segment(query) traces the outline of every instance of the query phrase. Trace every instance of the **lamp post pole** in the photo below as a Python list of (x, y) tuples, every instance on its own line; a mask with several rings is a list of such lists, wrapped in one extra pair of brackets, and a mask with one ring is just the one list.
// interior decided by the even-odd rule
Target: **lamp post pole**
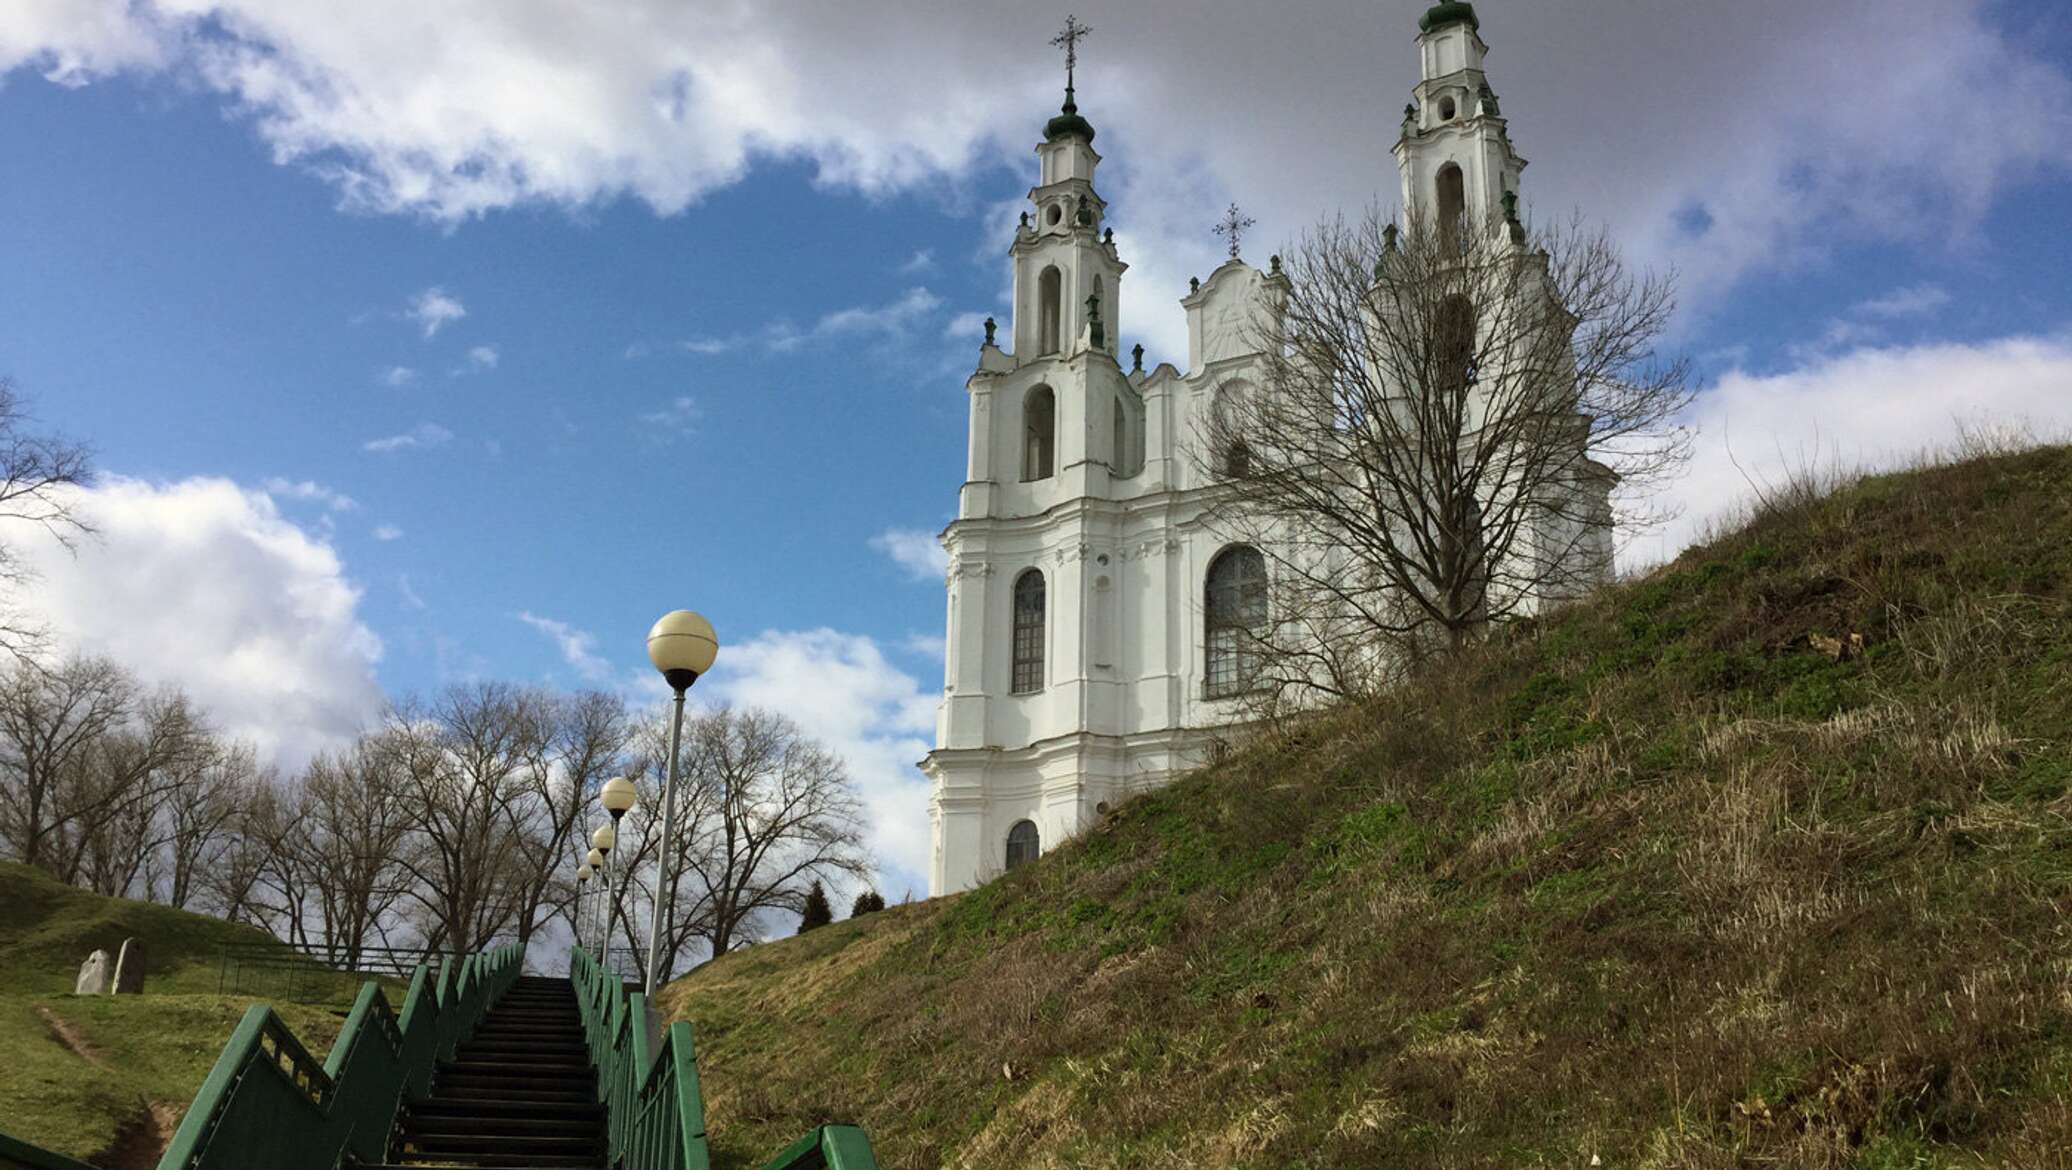
[(669, 740), (664, 802), (664, 815), (661, 840), (662, 846), (658, 859), (658, 887), (651, 918), (649, 945), (643, 983), (644, 993), (652, 998), (659, 976), (660, 949), (664, 922), (673, 922), (674, 878), (670, 871), (673, 840), (679, 748), (686, 689), (680, 688), (674, 691), (672, 723)]
[[(606, 837), (605, 848), (615, 843), (618, 827), (623, 817), (637, 802), (637, 790), (635, 785), (626, 777), (614, 777), (603, 785), (600, 791), (600, 802), (610, 816), (612, 823), (599, 829), (598, 834)], [(610, 969), (609, 952), (612, 940), (612, 928), (616, 920), (618, 900), (613, 898), (607, 909), (607, 930), (599, 950), (599, 961), (606, 969)], [(623, 877), (620, 882), (620, 894), (623, 895), (625, 883)]]
[(572, 930), (576, 947), (580, 949), (584, 944), (585, 911), (587, 910), (587, 887), (594, 871), (586, 859), (577, 869), (574, 906), (572, 917)]
[(658, 860), (658, 882), (652, 911), (643, 986), (645, 994), (652, 998), (659, 985), (665, 924), (672, 921), (675, 876), (672, 871), (674, 820), (681, 729), (686, 691), (713, 665), (719, 644), (712, 626), (704, 617), (685, 609), (666, 614), (651, 627), (646, 644), (651, 661), (674, 692), (672, 721), (665, 775), (664, 815)]

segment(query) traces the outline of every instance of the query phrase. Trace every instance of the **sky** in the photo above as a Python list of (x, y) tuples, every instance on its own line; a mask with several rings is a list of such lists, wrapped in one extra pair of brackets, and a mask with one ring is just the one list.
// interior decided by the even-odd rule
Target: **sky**
[[(942, 668), (941, 530), (964, 474), (965, 396), (985, 314), (1006, 318), (1006, 248), (1062, 78), (1052, 37), (1067, 11), (988, 1), (898, 4), (507, 0), (0, 0), (0, 362), (43, 426), (92, 442), (103, 477), (85, 502), (101, 533), (73, 555), (32, 541), (33, 597), (62, 638), (192, 691), (225, 727), (289, 766), (350, 737), (390, 697), (483, 678), (621, 690), (643, 705), (660, 701), (642, 638), (662, 611), (694, 607), (721, 631), (721, 656), (693, 696), (779, 708), (844, 754), (866, 797), (885, 893), (926, 892), (927, 785), (913, 765), (930, 747)], [(1532, 218), (1605, 224), (1637, 269), (1676, 274), (1682, 304), (1664, 344), (1695, 362), (1697, 458), (1674, 494), (1683, 518), (1625, 548), (1629, 566), (1668, 557), (1755, 485), (1809, 462), (1875, 466), (1949, 443), (1957, 425), (2072, 427), (2072, 9), (2032, 0), (1646, 0), (1478, 3)], [(1211, 225), (1233, 200), (1254, 218), (1247, 258), (1288, 246), (1321, 218), (1399, 199), (1390, 147), (1416, 73), (1416, 1), (1140, 2), (1074, 9), (1095, 31), (1080, 48), (1079, 106), (1099, 130), (1100, 182), (1125, 260), (1119, 334), (1153, 361), (1185, 362), (1180, 294), (1222, 258)]]

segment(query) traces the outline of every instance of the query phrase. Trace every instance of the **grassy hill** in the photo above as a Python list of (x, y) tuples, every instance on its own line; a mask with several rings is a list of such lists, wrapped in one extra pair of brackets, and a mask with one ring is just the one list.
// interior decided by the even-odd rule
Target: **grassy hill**
[[(0, 862), (0, 1131), (117, 1170), (155, 1166), (158, 1154), (252, 998), (216, 994), (219, 953), (226, 944), (271, 943), (270, 937), (251, 928), (147, 903), (104, 897), (68, 887), (26, 866)], [(77, 997), (70, 995), (80, 963), (97, 947), (116, 953), (124, 938), (142, 939), (149, 962), (145, 996)], [(335, 1002), (274, 1005), (310, 1049), (323, 1054), (335, 1036), (350, 998)], [(336, 995), (350, 996), (344, 980)]]
[(1221, 765), (1123, 807), (1079, 839), (973, 894), (894, 909), (711, 963), (665, 990), (664, 1006), (696, 1023), (719, 1165), (739, 1166), (815, 1121), (863, 1123), (888, 1167), (1842, 1167), (2072, 1167), (2072, 450), (2053, 448), (1862, 480), (1826, 494), (1786, 490), (1741, 530), (1427, 677), (1402, 694), (1258, 742)]

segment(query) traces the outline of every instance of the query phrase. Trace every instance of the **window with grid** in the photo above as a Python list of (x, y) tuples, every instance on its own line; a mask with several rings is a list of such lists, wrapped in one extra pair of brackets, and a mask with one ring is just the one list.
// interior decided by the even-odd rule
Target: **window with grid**
[(1012, 826), (1007, 837), (1005, 861), (1005, 869), (1010, 871), (1035, 859), (1040, 853), (1040, 841), (1038, 829), (1031, 821), (1023, 820)]
[(1210, 567), (1205, 587), (1206, 664), (1205, 683), (1207, 697), (1216, 698), (1242, 693), (1250, 687), (1260, 671), (1261, 643), (1266, 631), (1268, 612), (1267, 578), (1262, 553), (1248, 546), (1236, 546), (1221, 553)]
[(1019, 694), (1040, 691), (1044, 685), (1045, 586), (1041, 571), (1030, 569), (1016, 580), (1013, 592), (1012, 661), (1012, 692)]

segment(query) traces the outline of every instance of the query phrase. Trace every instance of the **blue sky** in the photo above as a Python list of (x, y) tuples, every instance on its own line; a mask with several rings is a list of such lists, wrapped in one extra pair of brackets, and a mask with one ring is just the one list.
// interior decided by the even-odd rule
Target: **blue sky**
[[(16, 1), (0, 25), (0, 363), (50, 426), (93, 441), (106, 474), (104, 540), (75, 559), (47, 555), (40, 601), (78, 646), (130, 650), (289, 760), (336, 740), (387, 693), (478, 677), (640, 689), (647, 623), (678, 605), (703, 610), (726, 640), (713, 696), (784, 706), (847, 753), (872, 803), (889, 884), (924, 886), (925, 788), (910, 767), (931, 737), (943, 596), (923, 539), (950, 518), (963, 468), (964, 394), (981, 314), (1002, 311), (1005, 230), (1033, 176), (1029, 149), (1056, 102), (1057, 64), (1043, 43), (1065, 10), (923, 5), (866, 18), (847, 6), (611, 6), (576, 34), (549, 3), (454, 3), (425, 16), (388, 3)], [(1913, 0), (1691, 4), (1481, 6), (1534, 212), (1608, 222), (1638, 265), (1679, 270), (1686, 296), (1673, 343), (1696, 359), (1706, 390), (1686, 524), (1635, 543), (1635, 558), (1666, 555), (1742, 484), (1722, 457), (1729, 438), (1743, 465), (1812, 448), (1870, 462), (1946, 440), (1957, 415), (2072, 423), (2067, 261), (2072, 257), (2072, 20), (2060, 5)], [(1261, 219), (1248, 252), (1267, 252), (1322, 214), (1396, 196), (1388, 145), (1414, 73), (1416, 2), (1346, 2), (1272, 15), (1236, 3), (1095, 10), (1080, 81), (1126, 260), (1123, 338), (1177, 361), (1181, 286), (1216, 263), (1215, 210), (1237, 198)]]

